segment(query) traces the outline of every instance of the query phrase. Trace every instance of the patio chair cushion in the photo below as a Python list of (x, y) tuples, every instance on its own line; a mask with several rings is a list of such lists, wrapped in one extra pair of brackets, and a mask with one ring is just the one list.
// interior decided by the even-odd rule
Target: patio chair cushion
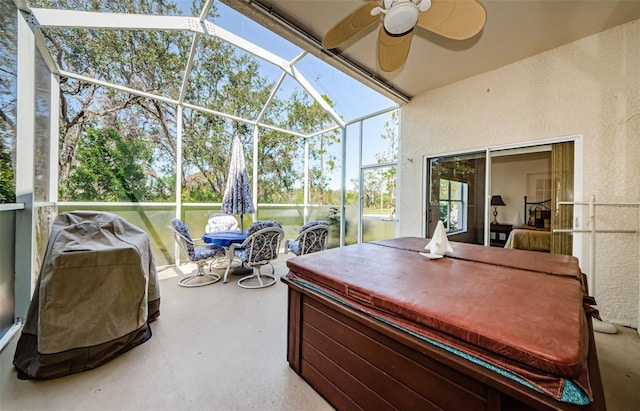
[(256, 221), (252, 223), (248, 229), (247, 234), (249, 236), (258, 231), (265, 228), (276, 227), (281, 229), (282, 227), (280, 223), (276, 221), (270, 220), (263, 220), (259, 221)]
[(214, 257), (223, 257), (226, 255), (224, 247), (214, 246), (205, 246), (201, 247), (194, 247), (193, 261), (206, 259)]
[[(276, 252), (269, 247), (265, 247), (266, 243), (271, 238), (261, 236), (256, 238), (254, 243), (246, 248), (237, 248), (234, 250), (235, 256), (244, 262), (249, 262), (249, 258), (251, 257), (250, 263), (271, 261), (274, 257), (273, 253)], [(261, 221), (256, 221), (251, 224), (247, 231), (248, 237), (265, 228), (276, 228), (283, 229), (279, 222), (271, 220), (263, 220)], [(254, 250), (259, 250), (256, 254)], [(252, 248), (254, 252), (251, 254)]]
[[(189, 230), (185, 223), (179, 219), (172, 219), (171, 222), (172, 225), (177, 232), (185, 238), (191, 240), (191, 238)], [(197, 260), (201, 258), (196, 258), (196, 254), (195, 249), (192, 243), (193, 242), (185, 241), (186, 251), (187, 249), (189, 259), (193, 260)]]
[[(303, 225), (299, 231), (299, 236), (294, 240), (285, 240), (285, 248), (297, 255), (301, 255), (302, 249), (307, 254), (323, 250), (325, 246), (329, 228), (329, 223), (326, 221), (312, 221)], [(318, 226), (326, 226), (326, 232), (318, 235), (307, 235), (303, 237), (304, 232), (309, 229)], [(302, 240), (305, 244), (300, 244)]]
[(238, 229), (238, 223), (235, 217), (231, 215), (223, 213), (215, 213), (210, 216), (207, 224), (205, 228), (205, 232), (227, 231), (232, 230)]
[(188, 241), (181, 241), (185, 247), (190, 261), (197, 261), (215, 257), (225, 257), (225, 249), (216, 245), (194, 246), (193, 240), (191, 238), (189, 230), (186, 224), (181, 219), (172, 219), (171, 222), (175, 230)]

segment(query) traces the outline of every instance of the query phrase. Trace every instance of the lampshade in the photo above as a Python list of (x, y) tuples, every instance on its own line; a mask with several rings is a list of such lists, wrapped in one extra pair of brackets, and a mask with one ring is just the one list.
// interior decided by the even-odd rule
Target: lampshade
[(504, 206), (506, 205), (503, 200), (501, 196), (502, 195), (493, 195), (491, 198), (491, 206)]

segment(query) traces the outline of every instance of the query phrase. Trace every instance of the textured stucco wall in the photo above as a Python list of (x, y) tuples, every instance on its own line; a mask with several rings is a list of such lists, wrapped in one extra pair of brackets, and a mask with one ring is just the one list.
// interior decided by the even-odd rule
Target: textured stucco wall
[[(601, 202), (640, 202), (640, 19), (629, 23), (487, 73), (420, 95), (402, 108), (399, 199), (400, 235), (424, 235), (423, 191), (416, 188), (425, 186), (423, 156), (560, 137), (580, 135), (583, 146), (583, 164), (582, 183), (575, 191), (586, 199), (593, 194)], [(597, 238), (596, 269), (596, 297), (604, 320), (634, 327), (640, 326), (640, 236), (636, 234), (599, 234)], [(599, 228), (640, 229), (640, 210), (612, 207), (597, 208), (597, 224)], [(588, 238), (585, 234), (583, 252), (578, 257), (585, 272), (589, 271)], [(584, 218), (580, 226), (587, 225)]]

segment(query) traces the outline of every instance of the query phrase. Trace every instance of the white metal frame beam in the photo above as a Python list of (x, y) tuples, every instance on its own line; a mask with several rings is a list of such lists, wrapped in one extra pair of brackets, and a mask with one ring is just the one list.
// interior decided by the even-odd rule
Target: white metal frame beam
[(335, 111), (322, 97), (318, 92), (307, 80), (299, 71), (296, 67), (291, 67), (291, 76), (310, 94), (319, 105), (323, 108), (332, 119), (336, 123), (341, 127), (343, 127), (347, 124), (345, 122)]
[(37, 21), (37, 25), (43, 27), (101, 29), (124, 30), (191, 30), (191, 20), (199, 20), (193, 17), (177, 16), (151, 15), (96, 12), (69, 10), (37, 8), (30, 8), (31, 12), (35, 17)]
[[(194, 33), (192, 44), (185, 68), (180, 95), (177, 101), (160, 96), (146, 96), (177, 104), (182, 104), (188, 85), (188, 81), (200, 36), (204, 34), (220, 39), (261, 59), (280, 68), (283, 72), (289, 74), (327, 113), (338, 126), (344, 127), (345, 123), (338, 113), (323, 99), (321, 95), (308, 81), (294, 65), (308, 53), (304, 52), (289, 61), (230, 32), (206, 20), (207, 15), (214, 1), (208, 0), (198, 18), (181, 16), (165, 16), (113, 13), (93, 12), (54, 9), (32, 8), (31, 12), (35, 20), (33, 24), (38, 27), (67, 28), (86, 28), (112, 30), (171, 30), (190, 31)], [(113, 85), (112, 87), (138, 95), (144, 95), (142, 91), (134, 92), (130, 87)], [(254, 125), (263, 126), (259, 121), (267, 108), (263, 108), (257, 120), (242, 120)], [(64, 75), (88, 81), (88, 77), (66, 72)], [(92, 83), (106, 86), (110, 83), (92, 79)], [(199, 106), (192, 104), (192, 108), (203, 109)], [(272, 96), (264, 105), (271, 103)], [(229, 114), (224, 117), (232, 118)]]
[(125, 86), (100, 80), (90, 77), (66, 71), (60, 70), (59, 72), (60, 76), (67, 77), (91, 84), (93, 84), (112, 89), (143, 97), (154, 99), (167, 103), (177, 105), (178, 101), (174, 99), (143, 91)]
[(15, 312), (16, 322), (20, 323), (26, 317), (32, 294), (32, 276), (36, 270), (37, 264), (35, 254), (35, 233), (34, 200), (35, 182), (34, 178), (35, 156), (35, 130), (36, 90), (35, 86), (36, 56), (36, 43), (34, 33), (26, 20), (18, 16), (17, 27), (17, 67), (18, 79), (16, 92), (18, 96), (16, 112), (16, 168), (15, 181), (16, 203), (24, 204), (22, 211), (16, 213), (15, 246)]

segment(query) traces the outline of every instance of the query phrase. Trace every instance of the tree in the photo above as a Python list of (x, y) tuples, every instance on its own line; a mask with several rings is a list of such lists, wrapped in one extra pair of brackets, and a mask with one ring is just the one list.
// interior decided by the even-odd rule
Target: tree
[[(382, 167), (368, 171), (365, 177), (364, 187), (367, 189), (364, 195), (365, 207), (378, 209), (381, 211), (390, 210), (390, 214), (395, 214), (396, 194), (396, 166), (390, 166), (388, 167)], [(384, 131), (381, 135), (382, 139), (387, 142), (383, 151), (374, 155), (378, 164), (390, 163), (397, 162), (398, 144), (399, 139), (398, 132), (399, 121), (398, 112), (394, 110), (391, 114), (390, 120), (384, 123)]]
[[(189, 35), (167, 31), (132, 31), (76, 29), (45, 29), (43, 33), (56, 62), (63, 70), (83, 74), (107, 81), (154, 93), (175, 96), (180, 85), (180, 79), (175, 75), (177, 68), (184, 65), (182, 57), (189, 47)], [(71, 169), (76, 161), (76, 149), (88, 128), (108, 127), (121, 131), (135, 129), (131, 134), (143, 135), (148, 143), (155, 146), (157, 164), (148, 164), (147, 172), (151, 175), (162, 174), (161, 170), (154, 169), (170, 162), (171, 155), (175, 159), (175, 138), (166, 138), (175, 134), (175, 107), (124, 93), (120, 93), (97, 86), (61, 77), (59, 161), (61, 200), (67, 190)], [(103, 2), (91, 0), (70, 0), (60, 1), (42, 0), (34, 3), (35, 6), (64, 8), (93, 11), (98, 10), (147, 14), (176, 14), (176, 4), (146, 0)], [(159, 176), (159, 185), (163, 177)]]
[(1, 1), (0, 6), (0, 43), (0, 47), (3, 51), (0, 55), (0, 203), (6, 203), (15, 202), (15, 178), (14, 174), (15, 162), (12, 153), (15, 153), (15, 125), (16, 95), (16, 58), (17, 54), (16, 45), (16, 27), (15, 23), (16, 9), (12, 2)]
[(144, 198), (148, 188), (145, 173), (144, 164), (151, 159), (150, 151), (143, 141), (135, 138), (124, 138), (114, 129), (87, 130), (86, 136), (79, 143), (77, 149), (77, 163), (72, 167), (66, 197), (74, 201), (139, 201)]
[[(329, 183), (328, 176), (336, 167), (336, 158), (327, 150), (330, 145), (341, 143), (337, 130), (319, 135), (309, 140), (309, 153), (311, 160), (315, 160), (315, 164), (311, 166), (309, 171), (310, 179), (311, 202), (315, 202), (319, 204), (326, 204), (325, 193), (328, 189)], [(300, 123), (306, 133), (310, 133), (319, 129), (325, 128), (333, 124), (329, 116), (316, 100), (311, 102), (309, 96), (305, 94), (302, 99), (295, 94), (292, 103), (294, 108), (292, 114), (299, 124)], [(330, 106), (334, 103), (324, 94), (323, 98)]]
[(15, 182), (14, 169), (11, 163), (11, 154), (6, 148), (3, 139), (0, 139), (0, 203), (11, 203), (15, 202)]
[(302, 203), (302, 192), (298, 189), (301, 181), (299, 168), (296, 172), (296, 164), (299, 166), (303, 144), (303, 140), (272, 130), (265, 130), (260, 135), (258, 149), (258, 201), (266, 203)]
[[(260, 68), (255, 59), (246, 53), (235, 50), (232, 46), (214, 38), (204, 37), (201, 41), (188, 86), (186, 100), (214, 110), (248, 118), (256, 117), (267, 99), (272, 86), (260, 73)], [(183, 164), (183, 200), (198, 201), (221, 201), (226, 182), (230, 159), (231, 143), (237, 134), (246, 150), (253, 146), (253, 125), (195, 110), (187, 110), (184, 115)], [(252, 165), (248, 164), (250, 173)]]
[[(72, 171), (79, 160), (77, 149), (86, 142), (88, 130), (113, 129), (127, 142), (130, 138), (142, 139), (151, 153), (144, 163), (146, 195), (145, 200), (168, 199), (172, 197), (177, 165), (182, 168), (182, 201), (221, 201), (227, 177), (231, 140), (239, 135), (248, 157), (253, 146), (254, 125), (189, 108), (183, 110), (182, 164), (176, 165), (178, 156), (176, 138), (177, 106), (64, 78), (61, 82), (60, 173), (61, 200), (65, 200), (68, 193), (78, 193), (71, 179)], [(62, 69), (161, 95), (176, 98), (180, 90), (185, 63), (191, 44), (192, 34), (188, 32), (74, 29), (45, 29), (44, 35), (57, 63)], [(262, 75), (256, 58), (218, 39), (204, 35), (200, 39), (183, 101), (251, 120), (257, 117), (275, 85)], [(286, 193), (294, 188), (296, 169), (299, 165), (303, 146), (299, 139), (275, 131), (260, 132), (260, 186), (269, 202), (289, 197)], [(317, 129), (330, 120), (316, 103), (303, 98), (282, 101), (276, 98), (271, 103), (262, 120), (284, 128), (290, 123), (310, 130)], [(94, 0), (41, 0), (36, 5), (92, 10), (149, 14), (176, 14), (176, 5), (170, 2), (145, 0), (102, 2)], [(332, 163), (322, 152), (324, 147), (313, 148), (313, 155), (321, 158), (321, 169)], [(313, 174), (317, 185), (322, 188), (323, 172)], [(213, 7), (208, 17), (215, 20), (217, 11)], [(251, 175), (253, 164), (249, 161), (248, 166)]]

